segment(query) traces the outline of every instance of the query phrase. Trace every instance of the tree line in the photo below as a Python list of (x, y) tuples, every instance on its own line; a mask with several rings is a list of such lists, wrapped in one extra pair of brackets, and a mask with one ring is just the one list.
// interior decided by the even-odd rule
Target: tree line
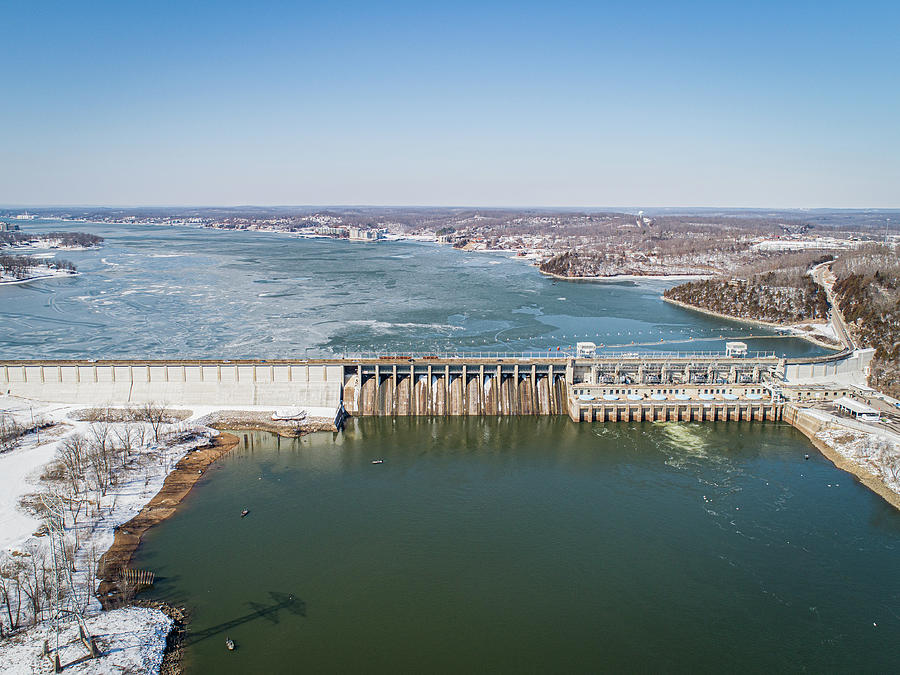
[(48, 262), (30, 256), (20, 255), (8, 255), (0, 254), (0, 276), (10, 276), (18, 280), (23, 280), (35, 276), (35, 270), (43, 266), (53, 269), (76, 272), (77, 268), (72, 262), (62, 259), (58, 259)]
[(39, 233), (15, 231), (0, 232), (0, 246), (16, 246), (36, 242), (51, 241), (63, 247), (95, 247), (103, 243), (103, 238), (92, 234), (80, 232), (57, 232)]

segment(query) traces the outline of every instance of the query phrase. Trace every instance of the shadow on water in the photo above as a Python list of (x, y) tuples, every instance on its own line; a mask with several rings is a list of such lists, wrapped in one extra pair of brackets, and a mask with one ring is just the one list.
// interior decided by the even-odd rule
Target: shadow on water
[(201, 630), (190, 630), (184, 644), (191, 645), (227, 632), (237, 627), (262, 619), (274, 624), (280, 623), (279, 611), (285, 610), (296, 616), (306, 617), (306, 603), (291, 594), (270, 591), (269, 595), (273, 602), (267, 605), (250, 601), (246, 604), (250, 605), (251, 611), (243, 615)]

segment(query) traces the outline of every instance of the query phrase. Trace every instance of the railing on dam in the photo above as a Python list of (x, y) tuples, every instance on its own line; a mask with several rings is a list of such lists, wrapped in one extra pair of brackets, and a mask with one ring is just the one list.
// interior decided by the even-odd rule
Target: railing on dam
[[(341, 354), (336, 359), (350, 362), (361, 361), (401, 361), (411, 359), (425, 361), (431, 360), (446, 361), (516, 360), (524, 361), (561, 360), (577, 358), (575, 350), (568, 348), (562, 350), (509, 352), (501, 351), (417, 352), (367, 352)], [(774, 360), (778, 358), (774, 351), (756, 351), (741, 357), (731, 357), (720, 351), (673, 351), (663, 352), (651, 351), (639, 352), (598, 350), (590, 359), (609, 360), (712, 360), (746, 361), (751, 360)], [(315, 359), (327, 362), (331, 359)]]

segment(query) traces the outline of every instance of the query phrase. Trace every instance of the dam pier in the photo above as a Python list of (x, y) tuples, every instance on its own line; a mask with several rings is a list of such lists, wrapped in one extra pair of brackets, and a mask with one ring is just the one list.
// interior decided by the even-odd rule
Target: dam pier
[(653, 421), (779, 420), (787, 402), (829, 400), (845, 394), (848, 387), (864, 385), (872, 350), (861, 350), (808, 359), (777, 358), (774, 353), (631, 353), (597, 354), (590, 343), (581, 343), (573, 353), (547, 353), (365, 354), (326, 359), (118, 360), (0, 360), (0, 393), (43, 401), (100, 406), (140, 405), (151, 402), (173, 406), (272, 407), (294, 406), (334, 410), (337, 416), (405, 416), (568, 415), (572, 420), (593, 422)]

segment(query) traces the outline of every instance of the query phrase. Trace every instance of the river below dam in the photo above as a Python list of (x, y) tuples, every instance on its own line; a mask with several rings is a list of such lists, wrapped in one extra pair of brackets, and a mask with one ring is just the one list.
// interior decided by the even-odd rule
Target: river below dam
[[(188, 672), (476, 672), (891, 672), (900, 657), (900, 578), (900, 513), (816, 453), (804, 461), (809, 442), (791, 426), (768, 423), (710, 423), (576, 424), (564, 418), (368, 419), (351, 420), (342, 434), (316, 434), (294, 441), (259, 432), (240, 433), (243, 442), (205, 475), (174, 517), (147, 533), (135, 565), (158, 574), (152, 597), (188, 606), (192, 613), (185, 654)], [(226, 636), (238, 644), (234, 653), (224, 649)]]

